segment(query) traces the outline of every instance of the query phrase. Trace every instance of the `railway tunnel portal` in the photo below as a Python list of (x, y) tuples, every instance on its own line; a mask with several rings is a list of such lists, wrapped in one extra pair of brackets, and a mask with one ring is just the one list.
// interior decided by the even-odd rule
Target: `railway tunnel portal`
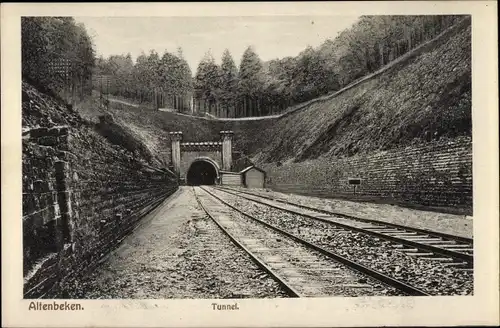
[(220, 140), (216, 141), (196, 142), (183, 142), (183, 136), (182, 132), (170, 132), (171, 146), (171, 168), (177, 175), (181, 184), (196, 185), (211, 185), (216, 183), (220, 178), (220, 171), (230, 171), (232, 167), (232, 145), (233, 131), (220, 131)]

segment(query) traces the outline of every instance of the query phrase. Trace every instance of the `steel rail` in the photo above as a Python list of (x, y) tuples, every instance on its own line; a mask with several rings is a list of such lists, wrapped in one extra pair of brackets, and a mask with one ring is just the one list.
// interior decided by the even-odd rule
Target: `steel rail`
[(342, 217), (362, 222), (384, 225), (391, 227), (429, 235), (430, 236), (437, 237), (445, 239), (472, 245), (474, 239), (465, 237), (434, 231), (426, 229), (411, 227), (394, 223), (386, 222), (380, 220), (363, 218), (341, 213), (326, 210), (312, 207), (305, 205), (296, 203), (281, 199), (275, 198), (246, 191), (225, 187), (216, 187), (216, 189), (221, 190), (228, 190), (249, 195), (266, 199), (314, 211), (329, 215)]
[(285, 280), (281, 277), (255, 255), (246, 247), (237, 240), (210, 212), (202, 203), (193, 188), (193, 192), (198, 203), (203, 210), (212, 220), (229, 238), (236, 246), (240, 248), (251, 257), (252, 261), (259, 267), (270, 275), (287, 293), (291, 297), (296, 298), (303, 297), (299, 292), (292, 287), (287, 284)]
[[(243, 196), (241, 193), (228, 191), (227, 189), (217, 188), (217, 190), (231, 194), (257, 203), (281, 210), (293, 214), (324, 222), (338, 226), (348, 230), (356, 231), (357, 232), (372, 235), (396, 243), (428, 251), (445, 256), (464, 261), (468, 267), (473, 267), (473, 257), (472, 255), (446, 249), (430, 245), (417, 242), (410, 240), (388, 235), (383, 233), (353, 226), (337, 222), (327, 219), (295, 211), (291, 209), (271, 204)], [(330, 215), (337, 215), (333, 213), (327, 213)], [(379, 224), (384, 224), (378, 220)], [(253, 197), (259, 197), (258, 195)]]
[(382, 273), (371, 269), (337, 254), (309, 242), (301, 238), (283, 230), (273, 225), (256, 218), (253, 216), (243, 211), (228, 203), (219, 197), (202, 187), (200, 188), (227, 206), (247, 217), (263, 225), (288, 237), (302, 244), (311, 249), (315, 250), (344, 265), (350, 269), (369, 277), (373, 278), (387, 285), (397, 289), (411, 296), (429, 296), (431, 295), (415, 287), (393, 278)]

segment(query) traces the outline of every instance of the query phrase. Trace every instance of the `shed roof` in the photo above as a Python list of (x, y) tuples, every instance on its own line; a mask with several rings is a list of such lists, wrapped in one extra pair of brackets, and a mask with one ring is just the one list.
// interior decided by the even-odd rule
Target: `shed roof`
[(244, 174), (245, 173), (253, 168), (254, 168), (259, 171), (265, 174), (266, 172), (264, 170), (257, 167), (253, 165), (251, 166), (250, 166), (246, 168), (239, 172), (240, 174)]

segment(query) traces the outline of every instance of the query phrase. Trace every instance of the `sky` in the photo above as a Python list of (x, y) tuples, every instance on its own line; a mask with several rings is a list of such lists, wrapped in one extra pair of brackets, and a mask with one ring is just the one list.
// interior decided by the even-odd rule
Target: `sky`
[(117, 55), (130, 53), (134, 60), (143, 50), (147, 55), (152, 48), (161, 55), (166, 51), (176, 53), (178, 46), (182, 48), (184, 56), (194, 74), (200, 61), (206, 52), (210, 51), (218, 64), (225, 48), (229, 49), (237, 66), (245, 49), (251, 45), (263, 61), (290, 56), (295, 56), (309, 45), (315, 48), (329, 38), (335, 38), (338, 33), (349, 27), (357, 20), (357, 16), (267, 16), (183, 17), (75, 17), (76, 21), (84, 23), (88, 32), (92, 36), (97, 55), (102, 55), (106, 57), (113, 54)]

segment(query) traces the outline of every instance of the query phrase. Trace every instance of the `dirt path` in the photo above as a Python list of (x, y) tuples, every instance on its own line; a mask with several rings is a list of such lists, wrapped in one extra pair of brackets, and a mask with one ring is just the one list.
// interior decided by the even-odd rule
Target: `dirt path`
[(201, 210), (190, 187), (181, 187), (178, 191), (142, 220), (140, 224), (130, 236), (125, 239), (118, 249), (111, 253), (99, 268), (80, 282), (75, 291), (68, 293), (73, 298), (100, 299), (122, 299), (131, 298), (135, 299), (196, 298), (256, 298), (279, 297), (284, 295), (278, 284), (256, 266), (245, 253), (234, 245)]
[(111, 102), (119, 103), (133, 107), (139, 107), (139, 105), (135, 104), (120, 100), (111, 98), (107, 99)]

